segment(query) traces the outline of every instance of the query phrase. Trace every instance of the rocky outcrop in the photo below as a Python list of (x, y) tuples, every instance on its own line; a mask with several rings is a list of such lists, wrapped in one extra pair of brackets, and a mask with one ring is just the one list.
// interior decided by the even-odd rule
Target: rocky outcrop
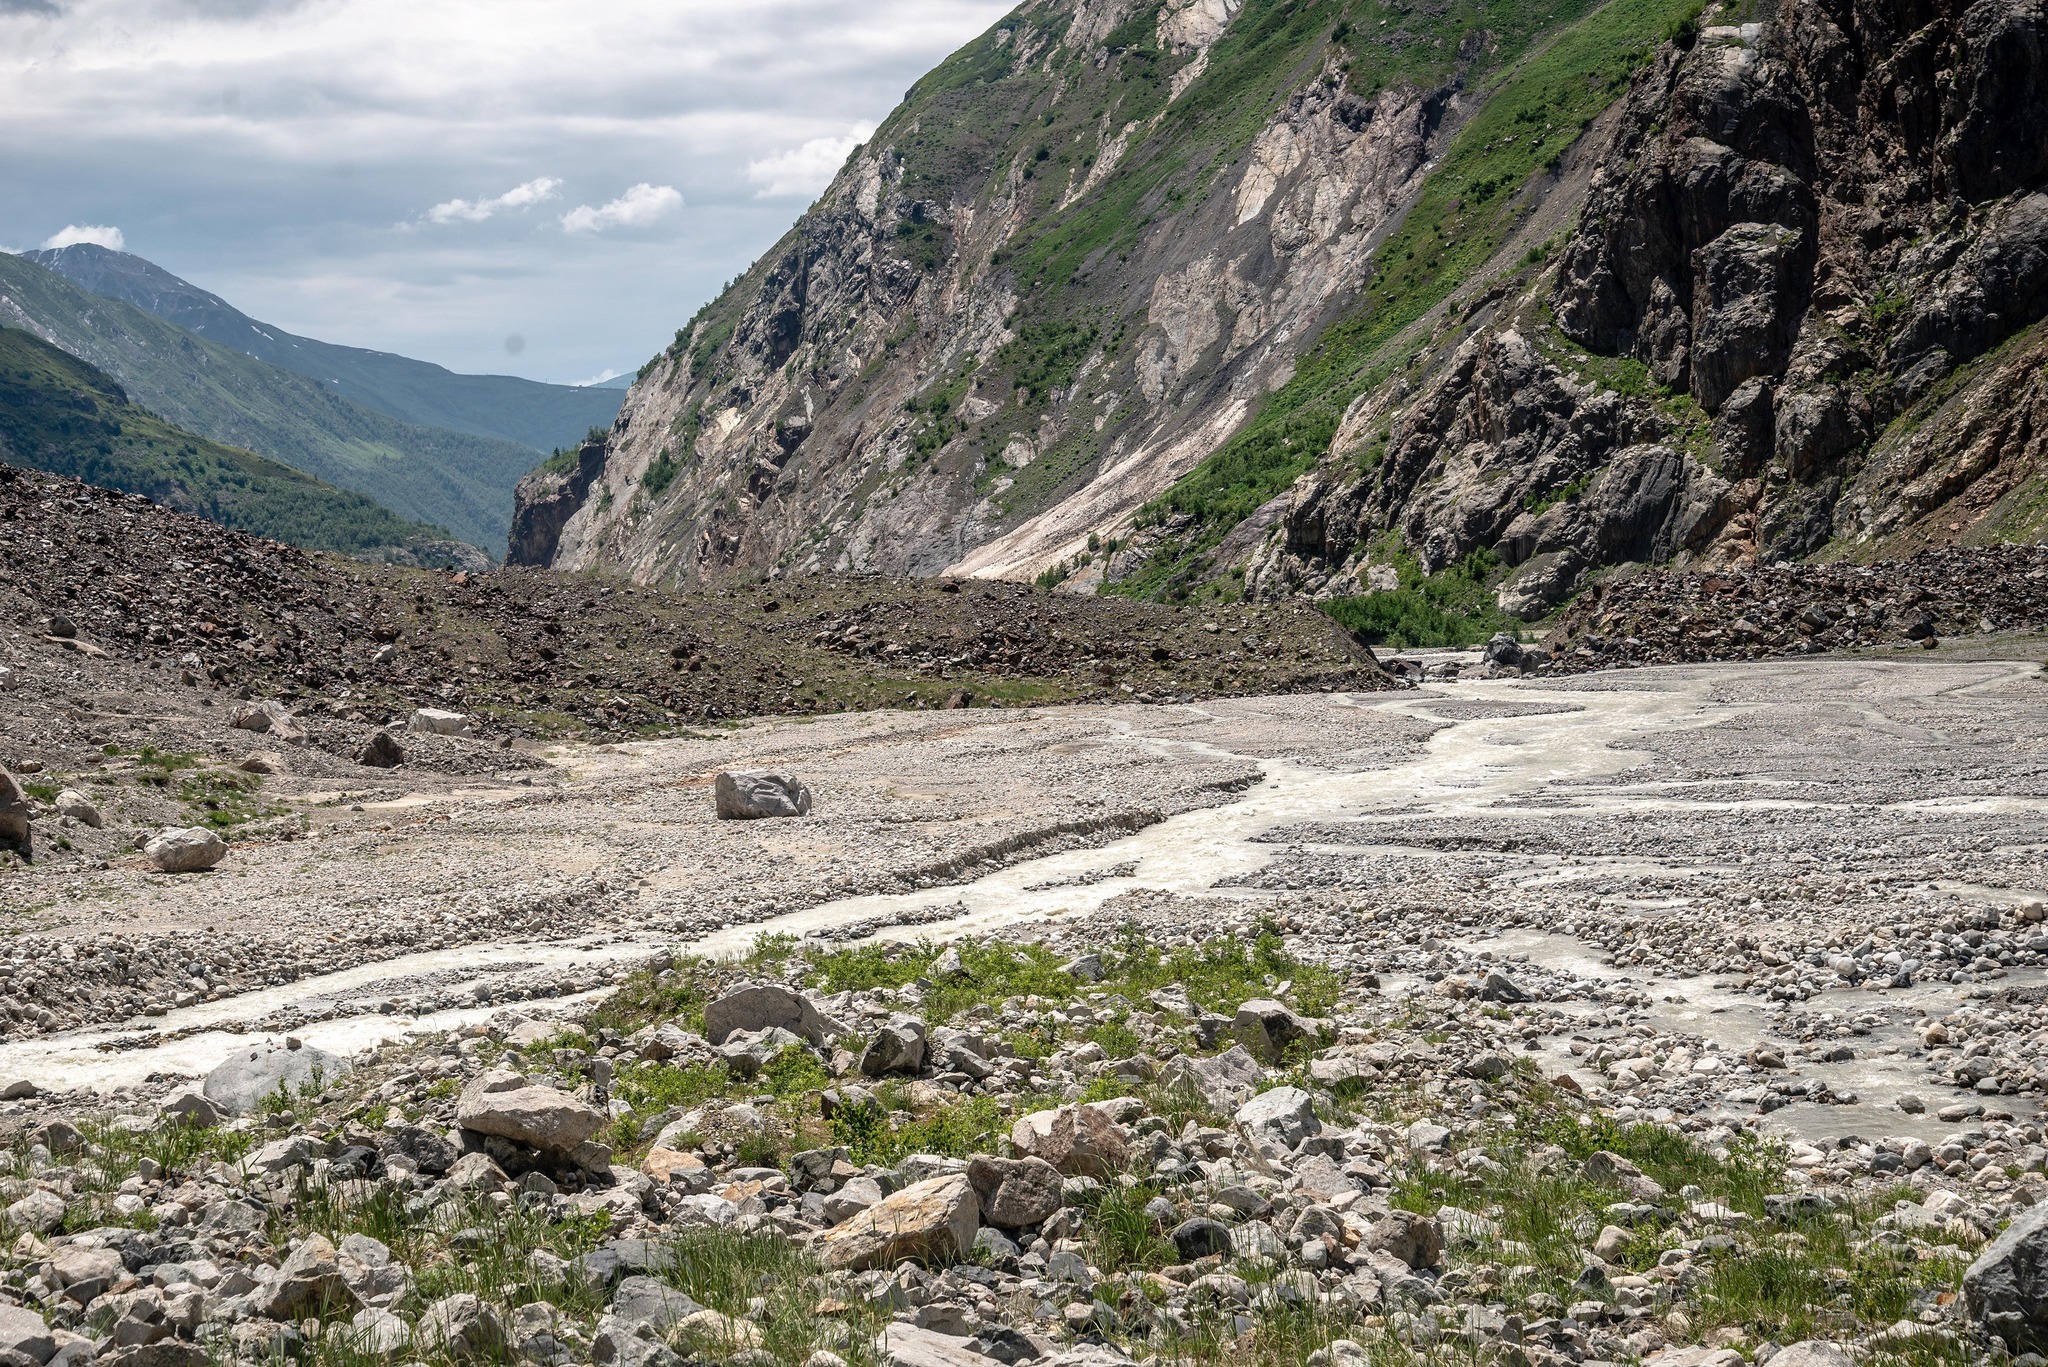
[[(1667, 47), (1633, 87), (1557, 264), (1446, 340), (1415, 395), (1369, 394), (1355, 407), (1324, 465), (1292, 491), (1274, 537), (1253, 556), (1246, 582), (1255, 595), (1354, 593), (1392, 585), (1389, 553), (1411, 555), (1426, 574), (1480, 551), (1499, 557), (1501, 607), (1526, 618), (1546, 615), (1603, 567), (1637, 561), (1724, 566), (1805, 556), (1835, 541), (1862, 556), (1960, 540), (2038, 539), (2043, 533), (2039, 343), (2004, 343), (2048, 315), (2048, 166), (2037, 146), (2048, 119), (2042, 64), (2048, 25), (2037, 5), (1994, 0), (1912, 8), (1894, 0), (1788, 1), (1754, 24), (1707, 26), (1692, 43)], [(1988, 119), (2033, 140), (2005, 150)]]
[(582, 508), (587, 495), (605, 466), (606, 444), (599, 442), (584, 442), (576, 451), (574, 463), (565, 469), (544, 465), (522, 477), (515, 489), (513, 518), (508, 537), (506, 564), (544, 567), (553, 563), (564, 527)]

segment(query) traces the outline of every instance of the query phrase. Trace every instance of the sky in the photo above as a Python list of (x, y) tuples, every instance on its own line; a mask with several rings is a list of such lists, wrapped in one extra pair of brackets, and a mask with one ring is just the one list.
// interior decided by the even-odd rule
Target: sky
[(131, 251), (221, 296), (246, 314), (304, 336), (420, 357), (457, 369), (576, 384), (635, 369), (788, 227), (916, 78), (1003, 15), (1009, 0), (0, 0), (0, 247), (11, 251), (90, 240)]

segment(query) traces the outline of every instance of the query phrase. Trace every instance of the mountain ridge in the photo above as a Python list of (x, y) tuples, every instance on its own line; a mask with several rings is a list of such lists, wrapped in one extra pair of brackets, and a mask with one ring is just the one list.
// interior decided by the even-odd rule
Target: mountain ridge
[(511, 442), (409, 424), (344, 399), (307, 377), (283, 370), (169, 323), (125, 301), (89, 293), (28, 258), (0, 254), (0, 322), (24, 329), (109, 375), (138, 403), (173, 424), (217, 442), (270, 457), (332, 485), (367, 495), (404, 517), (444, 528), (496, 559), (510, 524), (512, 488), (536, 460), (530, 448)]
[(223, 299), (134, 254), (80, 242), (60, 249), (30, 251), (23, 255), (91, 293), (122, 300), (186, 330), (286, 370), (307, 376), (352, 402), (423, 427), (441, 428), (519, 443), (543, 453), (576, 443), (592, 426), (609, 426), (618, 408), (605, 388), (546, 384), (513, 376), (460, 374), (433, 363), (392, 353), (331, 343), (301, 336), (249, 317)]

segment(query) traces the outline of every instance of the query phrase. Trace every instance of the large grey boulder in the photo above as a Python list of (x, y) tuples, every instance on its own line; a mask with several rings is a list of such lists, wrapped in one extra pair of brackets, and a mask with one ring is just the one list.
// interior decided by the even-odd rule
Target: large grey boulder
[(2020, 1214), (1999, 1237), (1986, 1246), (1963, 1277), (1963, 1293), (1970, 1315), (1987, 1330), (2005, 1341), (2015, 1353), (2048, 1353), (2048, 1204), (2038, 1204)]
[(217, 833), (201, 828), (175, 828), (162, 831), (148, 840), (143, 853), (158, 870), (167, 873), (184, 873), (208, 870), (218, 865), (228, 852), (228, 846)]
[(495, 1070), (481, 1075), (465, 1086), (457, 1101), (457, 1123), (461, 1128), (487, 1136), (497, 1136), (549, 1154), (568, 1157), (606, 1125), (605, 1113), (557, 1089), (534, 1084), (519, 1074), (505, 1070)]
[(1257, 1058), (1266, 1062), (1277, 1062), (1288, 1047), (1299, 1042), (1314, 1044), (1321, 1033), (1314, 1022), (1299, 1015), (1279, 1001), (1270, 999), (1255, 999), (1244, 1002), (1237, 1008), (1233, 1028), (1238, 1040)]
[(979, 1226), (979, 1200), (966, 1174), (955, 1174), (928, 1178), (891, 1195), (821, 1236), (816, 1247), (824, 1263), (830, 1269), (857, 1271), (890, 1266), (907, 1258), (951, 1262), (965, 1257), (972, 1251)]
[(1239, 1108), (1235, 1117), (1239, 1125), (1253, 1137), (1270, 1139), (1287, 1149), (1293, 1149), (1304, 1138), (1321, 1132), (1322, 1125), (1314, 1110), (1313, 1099), (1306, 1091), (1286, 1085), (1258, 1095)]
[(0, 769), (0, 849), (13, 849), (27, 859), (32, 854), (30, 809), (28, 797), (17, 779), (5, 769)]
[(20, 1306), (0, 1304), (0, 1353), (17, 1353), (39, 1363), (48, 1362), (57, 1350), (53, 1333), (38, 1313)]
[(305, 745), (310, 737), (304, 725), (276, 700), (261, 700), (243, 704), (232, 714), (231, 725), (235, 728), (268, 735), (285, 744)]
[(1085, 1176), (1108, 1180), (1122, 1170), (1128, 1158), (1128, 1135), (1101, 1102), (1063, 1106), (1027, 1114), (1013, 1123), (1011, 1143), (1020, 1156), (1041, 1158), (1067, 1176)]
[(408, 729), (416, 733), (449, 736), (466, 736), (469, 732), (469, 718), (465, 715), (437, 708), (424, 707), (416, 710), (408, 721)]
[(201, 1093), (210, 1104), (229, 1114), (242, 1114), (257, 1108), (265, 1096), (277, 1093), (281, 1087), (295, 1095), (318, 1079), (322, 1085), (349, 1072), (352, 1066), (346, 1058), (315, 1048), (250, 1047), (239, 1052), (210, 1071), (202, 1082)]
[(728, 771), (719, 772), (714, 781), (714, 802), (717, 816), (722, 819), (751, 819), (807, 815), (811, 811), (812, 797), (808, 788), (795, 775), (766, 771)]
[(979, 1155), (969, 1161), (967, 1175), (979, 1198), (981, 1219), (990, 1225), (1009, 1230), (1039, 1224), (1057, 1212), (1063, 1205), (1063, 1177), (1057, 1169), (1042, 1159), (1026, 1158), (1013, 1160)]
[(790, 1031), (813, 1045), (821, 1045), (841, 1030), (838, 1023), (825, 1016), (811, 1000), (792, 989), (774, 984), (762, 984), (740, 988), (707, 1004), (704, 1015), (706, 1037), (712, 1045), (722, 1044), (733, 1032), (750, 1032), (776, 1027)]
[(1253, 1096), (1266, 1077), (1265, 1070), (1240, 1043), (1220, 1054), (1206, 1058), (1178, 1055), (1161, 1070), (1159, 1081), (1170, 1088), (1191, 1090), (1211, 1111), (1229, 1114)]
[(414, 1332), (414, 1344), (429, 1354), (444, 1356), (456, 1362), (464, 1362), (500, 1356), (505, 1340), (504, 1325), (495, 1308), (469, 1293), (458, 1293), (435, 1302), (422, 1314)]
[(878, 1078), (890, 1073), (914, 1073), (923, 1065), (926, 1051), (926, 1031), (923, 1022), (912, 1016), (899, 1014), (893, 1016), (874, 1033), (860, 1059), (860, 1071), (867, 1076)]

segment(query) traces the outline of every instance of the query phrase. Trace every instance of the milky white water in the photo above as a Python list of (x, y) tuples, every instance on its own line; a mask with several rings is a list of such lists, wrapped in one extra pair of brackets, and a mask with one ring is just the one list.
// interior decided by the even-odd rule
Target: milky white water
[[(910, 892), (850, 897), (723, 930), (688, 945), (633, 935), (453, 948), (414, 954), (175, 1010), (151, 1021), (158, 1043), (135, 1024), (0, 1044), (0, 1077), (59, 1087), (132, 1085), (157, 1072), (200, 1074), (244, 1044), (270, 1037), (254, 1024), (282, 1009), (319, 1001), (333, 1005), (333, 1015), (294, 1030), (307, 1043), (345, 1053), (416, 1030), (442, 1031), (485, 1018), (503, 1005), (483, 1003), (413, 1017), (395, 1009), (408, 980), (431, 974), (460, 993), (515, 972), (635, 960), (662, 946), (713, 957), (744, 952), (763, 933), (850, 938), (945, 937), (1088, 914), (1119, 895), (1142, 888), (1194, 896), (1256, 873), (1284, 847), (1259, 840), (1274, 829), (1315, 822), (1397, 822), (1468, 815), (1584, 813), (1653, 807), (1706, 810), (1808, 806), (1796, 800), (1690, 801), (1661, 783), (1623, 789), (1600, 783), (1643, 762), (1639, 742), (1652, 735), (1710, 726), (1744, 709), (1710, 699), (1708, 674), (1661, 677), (1657, 690), (1536, 691), (1516, 682), (1464, 682), (1401, 695), (1330, 695), (1331, 727), (1358, 726), (1363, 739), (1380, 713), (1401, 714), (1444, 723), (1409, 762), (1376, 768), (1321, 767), (1283, 758), (1260, 760), (1261, 779), (1221, 805), (1177, 815), (1098, 847), (1032, 858), (968, 881)], [(1191, 705), (1102, 718), (1113, 738), (1164, 754), (1227, 754), (1170, 733), (1210, 714)], [(1563, 710), (1491, 717), (1455, 715), (1483, 702), (1555, 705)], [(1670, 874), (1668, 861), (1615, 861), (1556, 871), (1559, 879), (1638, 866)], [(1547, 946), (1543, 961), (1558, 964), (1584, 947)], [(526, 1013), (572, 1005), (575, 999), (557, 997), (550, 1005), (522, 1003)]]

